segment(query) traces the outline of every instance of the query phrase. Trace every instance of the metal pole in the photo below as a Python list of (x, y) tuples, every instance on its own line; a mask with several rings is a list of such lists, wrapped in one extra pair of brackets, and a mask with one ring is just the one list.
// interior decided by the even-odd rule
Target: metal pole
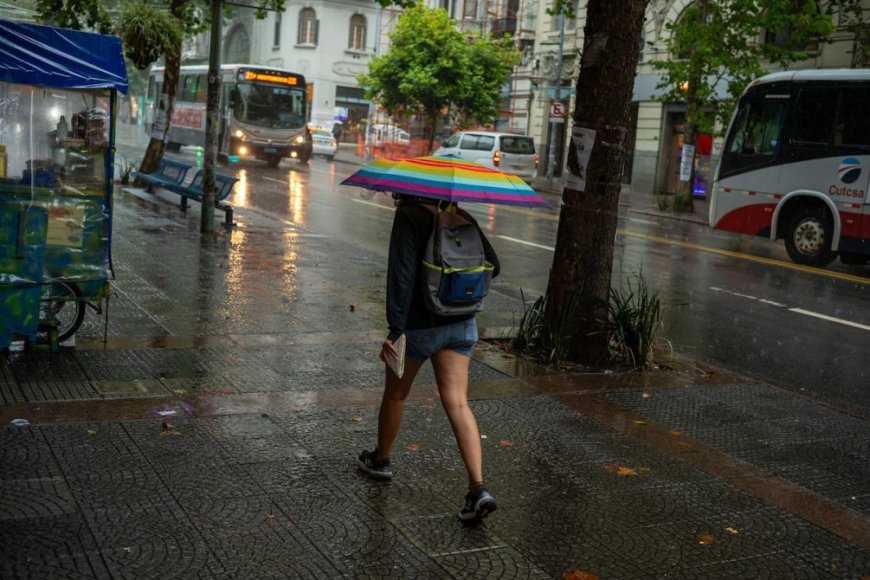
[(212, 0), (212, 11), (208, 77), (207, 110), (204, 154), (203, 165), (203, 179), (201, 205), (201, 233), (209, 233), (213, 231), (214, 227), (215, 193), (215, 170), (220, 120), (219, 102), (220, 98), (220, 50), (222, 15), (222, 0)]
[[(561, 84), (563, 53), (564, 37), (564, 12), (560, 12), (559, 17), (559, 48), (557, 60), (555, 91), (555, 101), (561, 101)], [(556, 136), (558, 123), (551, 119), (550, 126), (550, 135), (547, 172), (548, 188), (552, 188), (553, 177), (556, 160)]]
[[(372, 100), (369, 105), (368, 118), (365, 133), (365, 149), (366, 161), (371, 161), (373, 157), (372, 152), (372, 147), (371, 136), (372, 130), (371, 128), (374, 121), (374, 114), (375, 106)], [(374, 58), (378, 57), (379, 41), (381, 30), (381, 7), (378, 3), (376, 6), (376, 23), (373, 52)]]

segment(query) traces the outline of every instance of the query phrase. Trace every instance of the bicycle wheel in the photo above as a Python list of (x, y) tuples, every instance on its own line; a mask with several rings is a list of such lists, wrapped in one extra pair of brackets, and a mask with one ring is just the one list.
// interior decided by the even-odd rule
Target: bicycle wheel
[(82, 299), (82, 292), (75, 283), (58, 281), (44, 285), (41, 301), (40, 322), (54, 322), (57, 329), (58, 341), (62, 342), (72, 336), (82, 324), (85, 313), (85, 303)]

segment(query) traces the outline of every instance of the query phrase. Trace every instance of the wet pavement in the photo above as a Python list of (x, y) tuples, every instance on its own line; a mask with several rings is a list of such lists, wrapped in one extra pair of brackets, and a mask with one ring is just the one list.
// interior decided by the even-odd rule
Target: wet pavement
[[(374, 442), (383, 370), (375, 355), (384, 333), (382, 288), (386, 253), (361, 255), (351, 243), (240, 207), (235, 228), (201, 236), (197, 204), (185, 214), (167, 200), (129, 189), (116, 195), (113, 245), (116, 275), (107, 320), (90, 312), (74, 346), (57, 353), (9, 352), (0, 359), (0, 576), (12, 578), (267, 578), (290, 577), (558, 578), (562, 577), (639, 578), (862, 578), (870, 574), (870, 428), (865, 418), (675, 354), (664, 371), (626, 374), (556, 372), (507, 355), (487, 341), (477, 347), (471, 367), (471, 404), (480, 424), (488, 484), (501, 506), (485, 523), (465, 527), (457, 519), (466, 477), (427, 364), (412, 392), (393, 460), (395, 479), (389, 483), (373, 483), (355, 471), (354, 457)], [(503, 336), (515, 305), (502, 295), (480, 318), (483, 335)], [(652, 203), (625, 198), (624, 210), (656, 213)], [(345, 151), (339, 162), (357, 161)]]

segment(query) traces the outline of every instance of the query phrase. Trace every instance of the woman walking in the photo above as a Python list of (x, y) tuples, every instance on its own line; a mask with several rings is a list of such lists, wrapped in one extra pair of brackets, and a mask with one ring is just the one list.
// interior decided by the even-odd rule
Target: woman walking
[[(400, 427), (405, 403), (416, 375), (426, 360), (431, 359), (441, 400), (451, 426), (468, 475), (469, 488), (459, 515), (462, 520), (474, 520), (484, 517), (496, 509), (496, 501), (485, 486), (480, 435), (474, 415), (468, 405), (468, 388), (470, 356), (478, 337), (475, 315), (439, 316), (429, 312), (424, 304), (420, 270), (427, 243), (434, 227), (433, 214), (439, 210), (437, 201), (405, 195), (393, 194), (397, 201), (389, 248), (386, 306), (389, 331), (379, 356), (385, 363), (398, 357), (395, 341), (404, 334), (406, 338), (406, 358), (404, 374), (400, 379), (386, 364), (385, 384), (379, 413), (377, 446), (373, 451), (364, 450), (357, 459), (360, 469), (374, 479), (388, 480), (392, 478), (390, 455)], [(499, 274), (499, 262), (491, 245), (481, 231), (486, 260), (493, 265), (493, 278)], [(450, 211), (456, 211), (479, 227), (470, 215), (454, 206)]]

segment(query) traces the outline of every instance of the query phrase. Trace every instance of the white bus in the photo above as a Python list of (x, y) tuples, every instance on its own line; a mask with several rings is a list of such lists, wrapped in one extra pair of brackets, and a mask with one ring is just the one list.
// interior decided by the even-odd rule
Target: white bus
[(784, 240), (789, 256), (797, 263), (824, 267), (839, 255), (844, 264), (870, 264), (870, 69), (830, 69), (780, 72), (767, 75), (751, 83), (741, 97), (727, 132), (715, 176), (710, 202), (710, 226), (725, 230)]
[[(222, 85), (220, 107), (219, 157), (232, 159), (249, 155), (265, 161), (274, 168), (287, 156), (305, 163), (312, 155), (312, 137), (307, 125), (307, 91), (304, 76), (289, 71), (252, 65), (235, 64), (221, 66)], [(179, 80), (167, 143), (169, 150), (176, 150), (183, 145), (205, 145), (207, 83), (208, 65), (181, 66)], [(150, 73), (148, 92), (150, 115), (148, 126), (149, 135), (156, 136), (153, 128), (164, 79), (164, 67), (153, 67)]]

